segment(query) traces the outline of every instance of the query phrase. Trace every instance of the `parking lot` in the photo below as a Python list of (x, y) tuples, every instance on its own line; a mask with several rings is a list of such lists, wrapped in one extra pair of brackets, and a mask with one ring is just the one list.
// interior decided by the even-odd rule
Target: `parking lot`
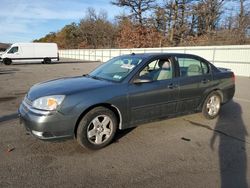
[(17, 116), (17, 109), (25, 94), (32, 85), (38, 82), (61, 77), (76, 76), (88, 73), (101, 63), (95, 62), (77, 62), (65, 61), (63, 62), (49, 65), (36, 63), (21, 63), (8, 66), (0, 64), (0, 187), (130, 187), (231, 187), (248, 187), (250, 183), (250, 141), (249, 137), (250, 131), (250, 78), (244, 77), (236, 77), (236, 93), (233, 100), (222, 107), (219, 117), (210, 121), (203, 118), (200, 113), (170, 119), (162, 121), (145, 124), (136, 128), (118, 132), (113, 143), (104, 149), (96, 151), (91, 151), (81, 148), (74, 139), (54, 142), (41, 141), (27, 134), (24, 129), (19, 123)]

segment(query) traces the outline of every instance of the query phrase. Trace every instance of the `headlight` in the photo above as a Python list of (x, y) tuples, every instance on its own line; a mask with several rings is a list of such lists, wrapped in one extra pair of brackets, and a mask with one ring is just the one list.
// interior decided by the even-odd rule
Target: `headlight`
[(64, 95), (55, 95), (51, 96), (47, 96), (39, 98), (33, 101), (32, 106), (33, 107), (37, 109), (46, 110), (50, 110), (48, 111), (55, 110), (56, 110), (60, 104), (61, 104), (65, 97)]

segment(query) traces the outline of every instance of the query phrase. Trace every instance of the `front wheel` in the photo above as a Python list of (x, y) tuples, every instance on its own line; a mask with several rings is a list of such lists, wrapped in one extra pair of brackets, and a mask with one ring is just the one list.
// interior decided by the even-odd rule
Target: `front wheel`
[(218, 116), (220, 110), (221, 104), (221, 99), (220, 95), (216, 92), (212, 92), (212, 93), (208, 95), (203, 105), (202, 112), (203, 116), (207, 119), (213, 119)]
[(102, 107), (96, 107), (87, 113), (81, 120), (77, 129), (77, 140), (80, 145), (89, 149), (100, 149), (106, 146), (111, 142), (114, 137), (115, 133), (117, 129), (117, 125), (118, 123), (116, 115), (110, 110), (106, 108)]
[(12, 61), (11, 59), (5, 58), (7, 59), (3, 59), (3, 63), (6, 65), (11, 65)]

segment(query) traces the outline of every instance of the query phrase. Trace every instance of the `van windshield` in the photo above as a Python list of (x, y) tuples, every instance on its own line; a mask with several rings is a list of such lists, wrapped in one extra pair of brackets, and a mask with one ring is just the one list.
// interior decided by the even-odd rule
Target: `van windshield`
[(16, 46), (14, 47), (13, 47), (7, 52), (10, 53), (14, 53), (18, 52), (18, 47)]

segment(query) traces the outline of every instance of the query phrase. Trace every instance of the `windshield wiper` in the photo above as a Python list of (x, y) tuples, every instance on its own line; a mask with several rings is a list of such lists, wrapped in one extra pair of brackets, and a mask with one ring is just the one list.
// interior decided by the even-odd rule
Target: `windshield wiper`
[(100, 77), (87, 74), (84, 74), (83, 76), (91, 78), (98, 80), (103, 80), (111, 82), (112, 82), (114, 81), (110, 80)]
[(84, 74), (83, 76), (92, 78), (98, 80), (103, 80), (101, 77), (89, 75), (90, 74)]
[(97, 80), (101, 80), (102, 78), (95, 76), (89, 76), (92, 78)]

